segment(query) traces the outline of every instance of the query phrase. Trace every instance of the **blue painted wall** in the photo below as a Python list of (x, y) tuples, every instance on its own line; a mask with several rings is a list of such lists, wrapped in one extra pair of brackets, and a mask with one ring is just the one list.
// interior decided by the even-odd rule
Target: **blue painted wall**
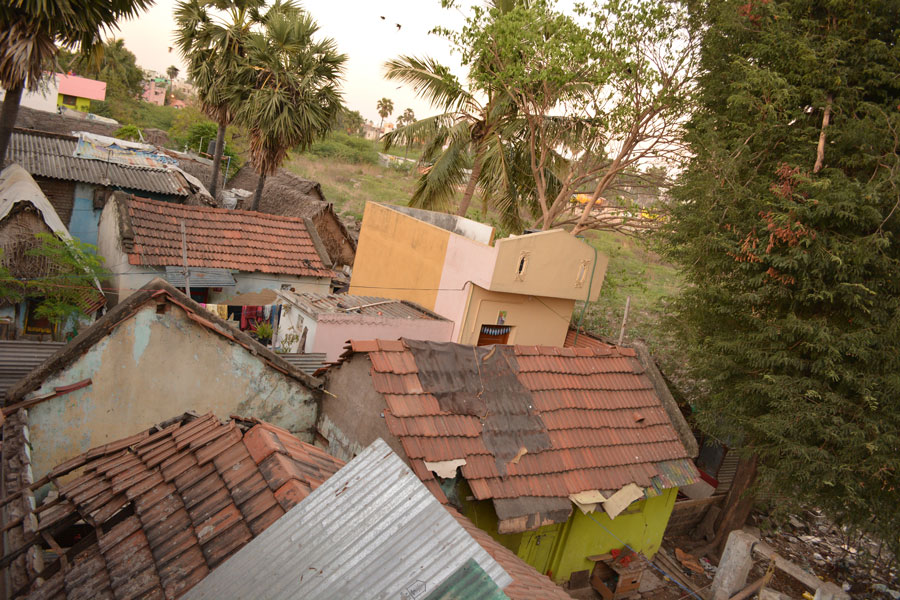
[(75, 195), (72, 214), (68, 227), (70, 234), (83, 242), (97, 246), (98, 238), (98, 228), (101, 211), (93, 209), (93, 198), (95, 186), (78, 182), (75, 187)]

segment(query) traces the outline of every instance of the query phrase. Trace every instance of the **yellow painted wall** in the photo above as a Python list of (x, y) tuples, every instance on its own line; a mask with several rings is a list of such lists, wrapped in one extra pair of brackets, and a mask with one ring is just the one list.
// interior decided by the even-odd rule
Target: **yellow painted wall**
[[(623, 548), (625, 543), (650, 559), (659, 549), (677, 494), (677, 488), (662, 491), (662, 495), (636, 502), (612, 521), (601, 508), (587, 516), (575, 507), (567, 523), (549, 525), (530, 531), (509, 535), (497, 534), (497, 518), (490, 501), (463, 502), (463, 512), (475, 524), (536, 569), (560, 583), (568, 580), (573, 572), (593, 569), (593, 563), (587, 557)], [(460, 498), (467, 498), (468, 488), (464, 482), (460, 485)]]
[(416, 302), (433, 311), (442, 274), (450, 232), (374, 203), (368, 203), (365, 209), (351, 281), (349, 294), (405, 299)]
[[(548, 231), (503, 239), (496, 242), (497, 258), (490, 289), (496, 291), (579, 300), (586, 300), (589, 289), (592, 302), (598, 298), (609, 259), (603, 254), (595, 251), (593, 247), (563, 230), (557, 229)], [(523, 256), (526, 262), (524, 273), (520, 275), (517, 270)], [(592, 274), (594, 283), (589, 286)]]
[(90, 112), (90, 100), (86, 98), (78, 97), (77, 96), (75, 105), (67, 104), (63, 103), (63, 94), (59, 93), (57, 101), (57, 106), (66, 106), (82, 112)]
[(473, 285), (467, 309), (457, 342), (465, 344), (476, 344), (482, 325), (497, 325), (499, 311), (506, 311), (507, 315), (504, 324), (512, 327), (509, 340), (509, 344), (534, 345), (563, 345), (574, 308), (574, 300), (559, 298), (533, 296), (495, 292)]

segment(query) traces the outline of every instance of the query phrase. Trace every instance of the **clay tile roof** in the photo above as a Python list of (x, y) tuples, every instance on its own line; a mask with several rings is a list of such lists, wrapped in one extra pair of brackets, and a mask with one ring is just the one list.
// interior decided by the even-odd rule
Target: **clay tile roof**
[[(615, 491), (632, 482), (645, 489), (648, 495), (696, 481), (698, 474), (660, 397), (632, 349), (603, 344), (594, 348), (558, 348), (538, 346), (500, 346), (476, 348), (447, 343), (379, 340), (350, 342), (351, 352), (368, 353), (373, 387), (386, 398), (385, 424), (400, 441), (416, 473), (427, 483), (434, 477), (423, 463), (466, 459), (461, 471), (477, 499), (492, 499), (500, 514), (498, 501), (535, 497), (535, 506), (552, 498), (562, 499), (585, 490)], [(511, 369), (510, 381), (496, 388), (506, 369)], [(478, 357), (468, 367), (464, 359), (474, 353)], [(522, 446), (528, 451), (512, 460)], [(490, 366), (492, 357), (499, 365)]]
[(317, 247), (317, 242), (304, 219), (246, 211), (231, 210), (201, 206), (189, 206), (135, 197), (126, 201), (129, 226), (122, 231), (124, 247), (129, 256), (129, 264), (162, 266), (182, 264), (182, 251), (181, 221), (186, 225), (187, 261), (190, 266), (268, 273), (316, 277), (330, 277), (334, 274), (325, 264)]
[(74, 546), (65, 563), (45, 561), (45, 582), (34, 583), (28, 598), (176, 598), (203, 579), (209, 572), (267, 528), (343, 466), (343, 462), (312, 445), (303, 443), (285, 430), (259, 421), (234, 419), (223, 424), (212, 414), (197, 418), (187, 415), (150, 431), (93, 450), (54, 469), (54, 478), (81, 470), (60, 487), (57, 504), (37, 515), (38, 535), (51, 535), (83, 519), (82, 542)]

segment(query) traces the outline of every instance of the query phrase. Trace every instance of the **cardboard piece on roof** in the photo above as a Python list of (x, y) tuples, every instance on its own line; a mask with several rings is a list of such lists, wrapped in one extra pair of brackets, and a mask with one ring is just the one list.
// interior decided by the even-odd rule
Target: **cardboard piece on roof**
[(607, 499), (599, 490), (589, 490), (570, 495), (569, 498), (585, 515), (596, 510), (598, 504), (604, 503)]
[(633, 502), (643, 497), (644, 495), (643, 489), (633, 483), (630, 483), (619, 490), (603, 503), (603, 507), (611, 519), (614, 519)]
[(457, 459), (433, 462), (424, 461), (426, 468), (436, 474), (442, 479), (453, 479), (456, 475), (456, 470), (467, 463), (466, 459), (462, 458), (463, 459)]

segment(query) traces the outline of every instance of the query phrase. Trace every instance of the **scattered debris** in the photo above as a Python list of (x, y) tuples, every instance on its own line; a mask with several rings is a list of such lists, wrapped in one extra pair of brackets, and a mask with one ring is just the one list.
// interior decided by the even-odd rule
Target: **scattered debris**
[(675, 553), (678, 560), (682, 566), (698, 574), (704, 574), (707, 572), (702, 565), (698, 562), (697, 558), (690, 554), (683, 551), (679, 548), (676, 548)]

